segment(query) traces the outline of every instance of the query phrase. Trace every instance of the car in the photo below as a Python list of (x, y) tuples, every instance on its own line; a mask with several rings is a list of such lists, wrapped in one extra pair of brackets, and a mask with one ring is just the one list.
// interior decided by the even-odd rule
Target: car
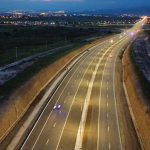
[(61, 105), (59, 104), (55, 104), (53, 107), (53, 109), (57, 109), (55, 108), (60, 109), (61, 107)]
[(109, 57), (110, 58), (114, 57), (110, 54)]

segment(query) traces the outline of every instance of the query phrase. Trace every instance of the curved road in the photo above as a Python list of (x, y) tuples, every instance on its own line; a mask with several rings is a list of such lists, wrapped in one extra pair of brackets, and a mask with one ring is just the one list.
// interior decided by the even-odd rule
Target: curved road
[[(143, 21), (140, 21), (131, 29), (126, 32), (116, 36), (112, 41), (108, 40), (97, 45), (89, 50), (89, 51), (69, 72), (55, 92), (37, 121), (31, 132), (25, 140), (20, 149), (23, 150), (76, 150), (80, 149), (85, 150), (122, 150), (117, 113), (115, 95), (114, 81), (115, 75), (115, 64), (118, 52), (128, 44), (133, 38), (129, 33), (140, 28)], [(61, 104), (61, 108), (53, 110), (53, 104)], [(114, 57), (110, 58), (110, 53)]]

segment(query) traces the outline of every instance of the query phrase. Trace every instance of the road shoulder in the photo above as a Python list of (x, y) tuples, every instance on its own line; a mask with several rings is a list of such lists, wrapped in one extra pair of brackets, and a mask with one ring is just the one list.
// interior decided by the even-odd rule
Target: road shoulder
[(117, 58), (116, 62), (115, 75), (116, 73), (115, 83), (115, 87), (117, 104), (118, 118), (119, 122), (122, 145), (122, 150), (141, 150), (141, 147), (135, 130), (134, 126), (129, 110), (127, 102), (124, 91), (122, 81), (123, 66), (122, 65), (122, 56), (123, 52), (121, 50)]

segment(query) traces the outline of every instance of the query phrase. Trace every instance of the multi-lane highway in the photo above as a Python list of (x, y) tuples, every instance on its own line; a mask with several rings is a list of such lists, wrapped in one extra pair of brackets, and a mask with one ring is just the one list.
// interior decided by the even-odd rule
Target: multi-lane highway
[[(89, 150), (122, 150), (122, 146), (121, 141), (116, 107), (115, 90), (114, 82), (115, 76), (115, 64), (118, 52), (126, 46), (134, 37), (130, 32), (141, 28), (142, 21), (140, 21), (131, 29), (123, 33), (116, 36), (112, 39), (107, 40), (101, 43), (90, 49), (68, 73), (59, 86), (50, 100), (31, 131), (22, 144), (20, 148), (22, 150)], [(62, 105), (60, 109), (53, 109), (54, 104), (58, 104)]]

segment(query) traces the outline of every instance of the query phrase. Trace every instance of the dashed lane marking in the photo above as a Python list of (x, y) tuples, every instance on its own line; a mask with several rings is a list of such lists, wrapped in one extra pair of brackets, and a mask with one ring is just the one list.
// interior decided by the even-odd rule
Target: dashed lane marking
[(49, 138), (46, 143), (46, 146), (49, 142)]

